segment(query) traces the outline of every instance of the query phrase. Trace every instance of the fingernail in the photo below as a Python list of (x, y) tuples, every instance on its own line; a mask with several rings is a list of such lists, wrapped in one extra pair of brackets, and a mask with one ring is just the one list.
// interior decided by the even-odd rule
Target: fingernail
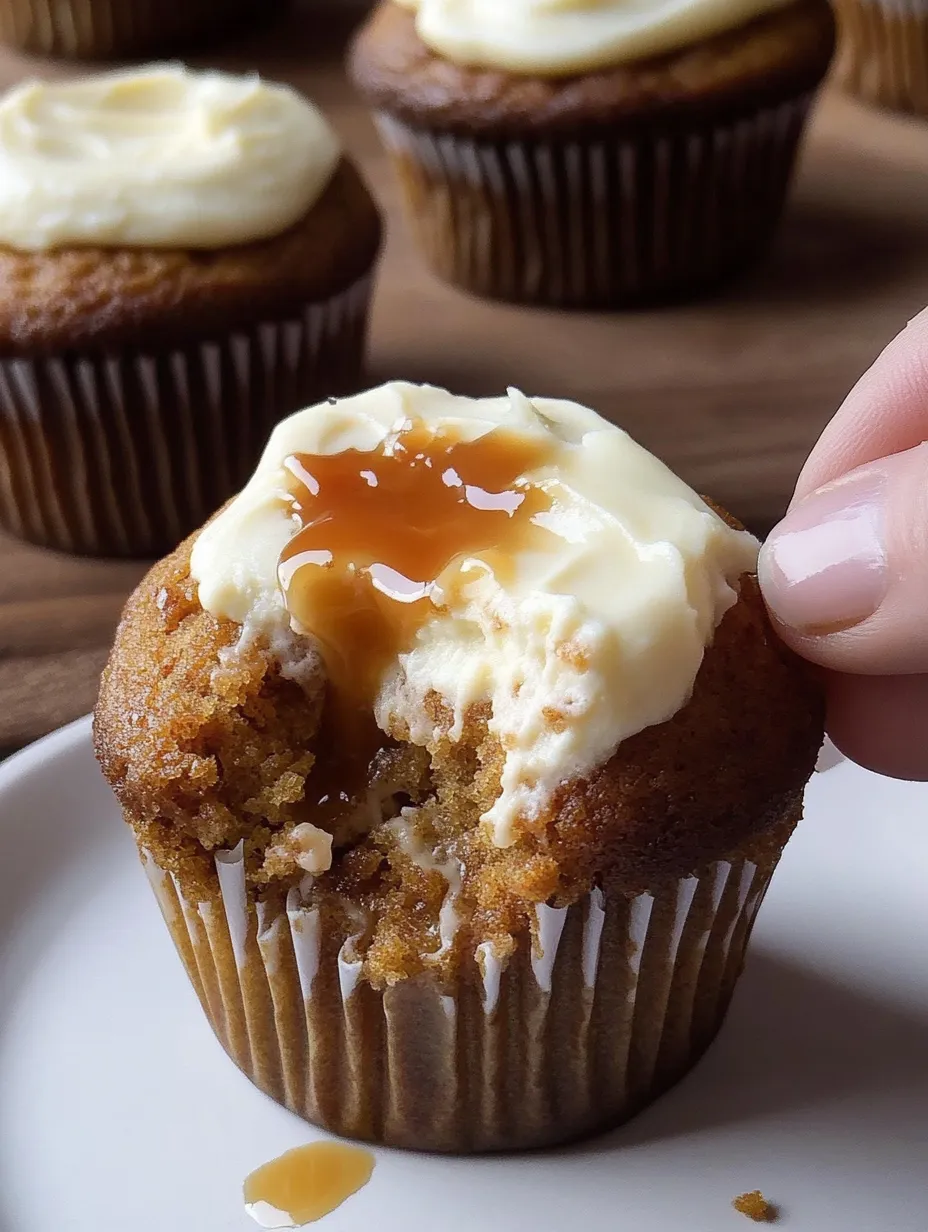
[(887, 593), (888, 579), (883, 537), (886, 478), (880, 471), (867, 470), (821, 488), (797, 504), (773, 532), (762, 549), (758, 569), (761, 586), (769, 607), (780, 622), (803, 633), (822, 634), (854, 626), (874, 613)]

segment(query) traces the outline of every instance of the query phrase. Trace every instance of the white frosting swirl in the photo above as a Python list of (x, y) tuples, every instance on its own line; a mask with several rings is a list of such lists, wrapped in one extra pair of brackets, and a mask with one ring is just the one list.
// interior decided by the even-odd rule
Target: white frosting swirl
[(115, 72), (66, 83), (27, 82), (0, 98), (0, 244), (27, 252), (74, 246), (214, 249), (279, 235), (306, 214), (328, 184), (340, 156), (339, 142), (319, 110), (288, 87), (265, 83), (256, 76), (237, 77), (217, 72), (192, 72), (179, 65), (152, 65), (137, 71)]
[(559, 783), (584, 774), (605, 762), (624, 738), (673, 716), (686, 703), (714, 629), (736, 600), (740, 576), (756, 567), (757, 542), (750, 535), (732, 530), (687, 485), (619, 429), (577, 403), (526, 398), (515, 390), (502, 399), (470, 400), (427, 386), (392, 383), (355, 397), (301, 411), (276, 427), (252, 480), (238, 497), (201, 533), (193, 549), (191, 568), (205, 610), (243, 625), (245, 642), (262, 633), (273, 646), (290, 627), (277, 576), (278, 556), (299, 527), (292, 516), (283, 461), (291, 455), (376, 450), (392, 430), (411, 418), (472, 441), (501, 426), (551, 447), (537, 479), (552, 502), (534, 521), (550, 532), (547, 549), (518, 552), (503, 583), (479, 556), (458, 565), (475, 577), (419, 628), (413, 645), (386, 671), (374, 708), (381, 727), (396, 715), (408, 724), (412, 742), (428, 746), (437, 736), (422, 701), (433, 689), (443, 696), (455, 714), (454, 738), (471, 703), (491, 702), (491, 724), (505, 752), (501, 795), (484, 820), (502, 847), (514, 841), (521, 819), (539, 813)]
[(395, 0), (404, 7), (417, 10), (417, 30), (424, 43), (439, 54), (462, 65), (501, 69), (507, 72), (558, 76), (641, 60), (669, 53), (747, 23), (769, 11), (784, 7), (795, 0)]

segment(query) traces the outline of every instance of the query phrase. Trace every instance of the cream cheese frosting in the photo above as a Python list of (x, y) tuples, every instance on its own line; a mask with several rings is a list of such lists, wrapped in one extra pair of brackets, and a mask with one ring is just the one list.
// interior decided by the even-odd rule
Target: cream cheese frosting
[(291, 620), (278, 579), (279, 556), (300, 528), (289, 503), (286, 461), (294, 455), (327, 455), (349, 450), (375, 452), (402, 424), (417, 422), (472, 442), (500, 428), (545, 446), (545, 463), (523, 480), (544, 490), (547, 506), (532, 518), (547, 534), (507, 563), (505, 578), (495, 575), (491, 555), (453, 562), (458, 581), (384, 672), (373, 710), (385, 731), (399, 717), (413, 743), (429, 746), (438, 735), (422, 701), (434, 689), (444, 698), (453, 716), (452, 739), (459, 738), (470, 706), (488, 701), (504, 757), (500, 795), (483, 820), (496, 844), (507, 847), (518, 837), (521, 822), (541, 814), (560, 784), (585, 775), (606, 761), (626, 737), (672, 717), (687, 701), (713, 631), (737, 598), (740, 577), (756, 568), (757, 540), (728, 526), (687, 485), (621, 430), (578, 403), (526, 397), (514, 389), (502, 398), (471, 400), (432, 387), (393, 382), (359, 395), (306, 409), (283, 421), (274, 431), (253, 477), (239, 496), (201, 532), (192, 550), (191, 569), (204, 610), (243, 625), (242, 639), (263, 638), (272, 646), (291, 634)]
[(26, 82), (0, 98), (0, 244), (19, 250), (39, 252), (69, 246), (215, 249), (279, 235), (307, 213), (329, 182), (340, 157), (339, 142), (320, 111), (290, 88), (261, 81), (260, 77), (189, 71), (180, 65), (166, 64), (99, 75), (71, 82)]
[(416, 11), (416, 28), (425, 45), (455, 63), (525, 74), (564, 75), (623, 64), (671, 53), (749, 22), (766, 13), (791, 4), (795, 0), (395, 0), (403, 6)]

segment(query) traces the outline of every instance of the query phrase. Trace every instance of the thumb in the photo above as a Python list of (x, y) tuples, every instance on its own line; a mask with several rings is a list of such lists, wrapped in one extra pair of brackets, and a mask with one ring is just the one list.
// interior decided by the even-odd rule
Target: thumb
[(782, 637), (807, 659), (840, 672), (879, 675), (928, 673), (928, 443), (860, 467), (797, 501), (761, 550), (759, 577), (766, 602)]

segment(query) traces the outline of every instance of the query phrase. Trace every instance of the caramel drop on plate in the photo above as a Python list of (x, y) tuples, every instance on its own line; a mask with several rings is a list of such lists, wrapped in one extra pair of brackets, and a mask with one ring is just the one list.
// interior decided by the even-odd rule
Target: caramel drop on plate
[(247, 1212), (262, 1227), (268, 1229), (298, 1228), (323, 1218), (366, 1184), (372, 1175), (375, 1159), (369, 1151), (335, 1142), (319, 1141), (291, 1150), (253, 1172), (244, 1182), (244, 1198)]

